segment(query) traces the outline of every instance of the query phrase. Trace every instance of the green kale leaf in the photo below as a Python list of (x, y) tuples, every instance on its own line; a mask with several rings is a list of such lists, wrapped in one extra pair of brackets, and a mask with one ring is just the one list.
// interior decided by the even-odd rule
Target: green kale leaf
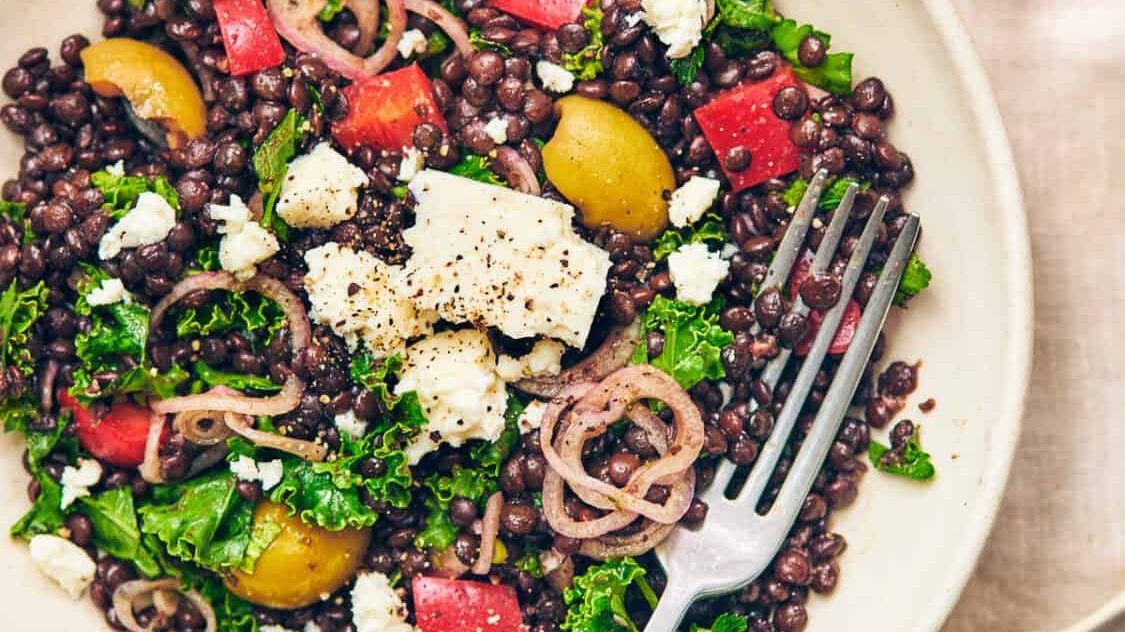
[(691, 628), (691, 632), (747, 632), (749, 623), (747, 616), (730, 613), (725, 613), (718, 616), (709, 628), (704, 628), (697, 625), (693, 624)]
[(23, 203), (12, 202), (5, 200), (0, 200), (0, 215), (9, 217), (12, 222), (21, 226), (23, 231), (22, 243), (27, 243), (36, 240), (36, 235), (31, 226), (27, 211), (27, 205)]
[[(817, 205), (817, 210), (824, 211), (831, 211), (836, 209), (842, 201), (846, 192), (851, 185), (858, 184), (863, 191), (871, 187), (869, 183), (858, 182), (853, 179), (845, 177), (830, 179)], [(782, 195), (783, 201), (792, 208), (798, 206), (809, 186), (809, 181), (802, 178), (796, 178)]]
[(282, 182), (288, 169), (288, 163), (296, 156), (298, 148), (306, 133), (306, 122), (296, 109), (290, 109), (285, 116), (258, 147), (254, 151), (252, 158), (252, 166), (259, 179), (259, 189), (263, 195), (262, 207), (263, 211), (260, 226), (272, 230), (279, 240), (288, 242), (290, 226), (276, 214), (276, 205)]
[(379, 514), (362, 502), (360, 488), (363, 478), (351, 470), (362, 453), (341, 455), (336, 461), (312, 463), (298, 457), (288, 456), (283, 458), (284, 472), (282, 480), (270, 493), (271, 500), (285, 505), (303, 521), (336, 532), (346, 528), (362, 528), (372, 526), (376, 521)]
[(810, 25), (799, 25), (793, 20), (787, 19), (779, 22), (772, 29), (771, 36), (775, 45), (780, 53), (793, 67), (795, 73), (802, 81), (822, 88), (836, 95), (849, 95), (852, 89), (852, 63), (853, 55), (849, 53), (829, 53), (821, 65), (814, 68), (806, 67), (799, 62), (798, 50), (803, 40), (811, 35), (820, 39), (828, 50), (831, 38), (828, 34), (816, 30)]
[(653, 246), (653, 255), (656, 260), (662, 260), (685, 244), (696, 243), (703, 243), (712, 244), (720, 247), (728, 242), (729, 238), (722, 218), (714, 213), (708, 213), (703, 220), (695, 225), (679, 229), (668, 229), (658, 236)]
[(720, 21), (725, 24), (738, 29), (761, 31), (769, 31), (780, 20), (770, 0), (716, 0), (716, 7)]
[(27, 345), (30, 330), (46, 311), (48, 290), (44, 282), (40, 282), (22, 291), (18, 287), (18, 281), (14, 279), (0, 296), (0, 366), (16, 366), (24, 376), (31, 376), (35, 371), (35, 364)]
[(469, 40), (470, 44), (474, 49), (479, 51), (486, 50), (492, 50), (500, 53), (507, 57), (512, 55), (512, 51), (511, 47), (505, 44), (494, 42), (483, 37), (480, 27), (470, 27), (469, 34)]
[(602, 52), (604, 45), (602, 30), (603, 12), (598, 8), (583, 6), (582, 11), (583, 24), (589, 36), (589, 41), (586, 46), (576, 53), (562, 53), (562, 66), (575, 75), (578, 80), (592, 80), (598, 77), (604, 70), (602, 59)]
[(900, 449), (893, 449), (875, 440), (870, 441), (868, 453), (869, 459), (872, 464), (877, 470), (917, 480), (929, 480), (935, 475), (936, 471), (931, 461), (931, 455), (923, 450), (920, 443), (920, 426), (917, 426), (907, 442)]
[(692, 83), (704, 63), (704, 49), (702, 45), (697, 45), (688, 56), (681, 58), (669, 60), (669, 68), (681, 86), (686, 86)]
[(626, 608), (626, 593), (632, 587), (637, 589), (651, 607), (655, 607), (657, 598), (646, 578), (647, 571), (633, 559), (628, 557), (609, 561), (592, 566), (584, 573), (575, 577), (572, 586), (564, 592), (564, 600), (568, 607), (567, 616), (561, 627), (565, 630), (576, 632), (616, 632), (623, 630), (638, 632), (638, 628), (630, 618)]
[(201, 361), (193, 363), (193, 375), (209, 387), (224, 386), (240, 391), (254, 391), (260, 393), (274, 393), (280, 390), (282, 386), (272, 382), (268, 377), (246, 374), (224, 372), (213, 368)]
[(60, 485), (43, 469), (42, 460), (57, 449), (65, 456), (68, 463), (73, 463), (78, 454), (78, 445), (74, 436), (65, 432), (71, 417), (65, 414), (58, 416), (55, 426), (45, 429), (37, 429), (34, 423), (39, 419), (39, 413), (35, 405), (27, 397), (7, 399), (0, 408), (0, 413), (3, 417), (6, 431), (20, 431), (26, 440), (28, 468), (33, 478), (39, 483), (40, 491), (30, 509), (10, 529), (11, 536), (29, 538), (37, 534), (54, 533), (63, 526), (67, 512), (61, 509), (62, 490)]
[(106, 170), (100, 170), (91, 174), (91, 183), (103, 194), (105, 201), (103, 207), (112, 219), (119, 219), (132, 209), (141, 194), (147, 192), (155, 193), (166, 200), (171, 207), (178, 211), (180, 207), (178, 193), (167, 177), (161, 176), (151, 179), (141, 176), (116, 175)]
[(285, 325), (285, 316), (283, 310), (272, 300), (256, 293), (234, 292), (213, 293), (214, 298), (202, 306), (189, 308), (176, 312), (175, 319), (177, 337), (184, 338), (194, 336), (206, 336), (236, 331), (250, 336), (253, 342), (268, 343)]
[(137, 514), (131, 489), (127, 486), (108, 490), (96, 495), (79, 498), (80, 506), (79, 510), (89, 518), (93, 527), (93, 541), (96, 547), (119, 559), (131, 561), (141, 573), (150, 578), (155, 578), (163, 573), (162, 566), (156, 557), (145, 547), (139, 527)]
[(460, 161), (449, 170), (451, 174), (490, 184), (501, 186), (507, 185), (490, 167), (491, 162), (487, 157), (474, 154), (468, 152), (464, 152)]
[(491, 476), (495, 477), (499, 476), (500, 469), (521, 437), (517, 422), (525, 407), (523, 403), (513, 394), (509, 393), (505, 415), (505, 428), (498, 439), (494, 442), (482, 441), (473, 442), (470, 446), (470, 458), (480, 467), (489, 472)]
[(717, 380), (726, 376), (720, 357), (722, 348), (734, 342), (734, 335), (720, 326), (718, 322), (722, 305), (721, 300), (716, 300), (707, 305), (694, 306), (658, 295), (641, 318), (642, 329), (641, 340), (651, 331), (663, 332), (665, 342), (663, 351), (656, 357), (648, 358), (645, 344), (638, 345), (632, 360), (635, 364), (647, 363), (669, 374), (684, 388), (688, 389), (705, 379)]
[(907, 263), (900, 281), (894, 300), (895, 305), (905, 306), (908, 301), (928, 287), (932, 279), (932, 274), (926, 265), (916, 253), (913, 253)]
[(403, 369), (403, 359), (401, 355), (394, 354), (376, 362), (367, 353), (357, 353), (352, 356), (350, 367), (350, 375), (354, 383), (377, 394), (388, 409), (392, 409), (397, 405), (398, 399), (393, 393), (388, 379), (396, 375)]
[(428, 512), (425, 527), (414, 540), (415, 547), (442, 550), (452, 545), (459, 530), (452, 522), (449, 516), (449, 505), (454, 497), (464, 497), (482, 505), (491, 494), (499, 489), (497, 478), (484, 470), (455, 466), (450, 475), (445, 476), (434, 474), (423, 481), (423, 487), (430, 491), (424, 502)]

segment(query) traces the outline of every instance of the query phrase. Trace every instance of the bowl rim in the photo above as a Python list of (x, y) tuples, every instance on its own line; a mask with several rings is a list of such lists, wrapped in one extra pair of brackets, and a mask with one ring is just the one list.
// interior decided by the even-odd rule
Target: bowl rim
[(1008, 298), (1007, 356), (1002, 359), (1002, 369), (1008, 377), (1002, 392), (997, 393), (1001, 413), (991, 431), (995, 440), (990, 461), (981, 478), (980, 489), (982, 496), (993, 501), (978, 503), (967, 526), (966, 536), (953, 556), (954, 560), (938, 598), (931, 601), (919, 618), (922, 631), (938, 632), (951, 614), (976, 567), (1000, 509), (1020, 435), (1032, 367), (1034, 332), (1034, 286), (1028, 220), (1018, 173), (1006, 128), (987, 74), (963, 21), (950, 0), (922, 0), (925, 8), (937, 30), (956, 70), (956, 77), (969, 97), (969, 106), (979, 126), (1004, 238), (1001, 245), (1008, 258), (1005, 275)]

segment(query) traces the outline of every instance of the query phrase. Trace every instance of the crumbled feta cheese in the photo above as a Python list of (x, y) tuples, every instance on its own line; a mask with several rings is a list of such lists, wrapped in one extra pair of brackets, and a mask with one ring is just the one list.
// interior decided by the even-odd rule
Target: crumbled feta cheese
[(642, 0), (641, 5), (644, 11), (644, 21), (649, 24), (662, 42), (668, 46), (667, 56), (673, 59), (686, 57), (700, 41), (703, 30), (708, 20), (708, 0)]
[(397, 50), (404, 59), (410, 58), (413, 54), (420, 54), (426, 51), (427, 47), (427, 38), (425, 34), (418, 29), (409, 29), (403, 33), (397, 45)]
[(339, 431), (344, 433), (354, 438), (361, 438), (367, 433), (367, 422), (358, 418), (355, 414), (353, 410), (350, 409), (345, 412), (334, 417), (334, 422)]
[(607, 253), (579, 237), (572, 228), (573, 207), (563, 203), (437, 171), (424, 170), (409, 185), (416, 199), (416, 224), (402, 233), (414, 253), (406, 265), (406, 282), (412, 297), (450, 322), (469, 322), (479, 326), (494, 326), (512, 338), (526, 338), (538, 335), (554, 338), (578, 348), (583, 347), (605, 287), (610, 261)]
[(113, 226), (105, 234), (100, 241), (98, 254), (100, 259), (107, 260), (117, 256), (124, 248), (133, 248), (158, 242), (164, 239), (176, 224), (175, 211), (164, 198), (157, 194), (145, 191), (139, 195), (133, 208), (129, 211)]
[(512, 382), (527, 378), (556, 375), (561, 371), (561, 359), (565, 351), (565, 346), (556, 341), (545, 339), (536, 342), (529, 353), (519, 358), (501, 354), (497, 363), (497, 372), (501, 378), (508, 382)]
[(560, 94), (566, 93), (572, 90), (575, 82), (575, 76), (563, 67), (557, 64), (544, 60), (537, 61), (536, 70), (544, 88), (549, 91)]
[(415, 465), (425, 454), (445, 443), (457, 448), (469, 439), (497, 440), (505, 427), (506, 395), (505, 384), (496, 373), (496, 359), (487, 335), (474, 329), (443, 331), (410, 346), (405, 356), (404, 367), (394, 391), (398, 395), (412, 391), (416, 392), (428, 422), (406, 451), (410, 463)]
[(234, 461), (230, 462), (230, 471), (240, 480), (251, 482), (260, 482), (263, 490), (267, 491), (279, 484), (283, 476), (283, 462), (279, 459), (268, 461), (258, 462), (246, 455), (241, 455)]
[(239, 275), (248, 277), (252, 275), (257, 264), (270, 258), (280, 250), (280, 244), (275, 236), (252, 219), (250, 210), (238, 195), (231, 194), (228, 205), (211, 204), (209, 208), (210, 218), (223, 223), (217, 230), (223, 235), (219, 247), (219, 260), (223, 269)]
[(546, 401), (532, 400), (521, 413), (517, 420), (517, 426), (521, 434), (526, 434), (540, 427), (542, 419), (547, 407)]
[(131, 297), (119, 278), (109, 278), (103, 280), (100, 284), (86, 295), (86, 301), (91, 306), (99, 306), (110, 305), (119, 302), (131, 302)]
[(689, 304), (700, 305), (710, 303), (714, 290), (727, 274), (730, 263), (722, 259), (718, 253), (713, 253), (702, 243), (683, 244), (679, 249), (668, 256), (669, 273), (676, 289), (677, 298)]
[(408, 182), (414, 178), (425, 166), (425, 158), (424, 154), (413, 146), (404, 147), (403, 153), (403, 157), (398, 170), (397, 179), (404, 182)]
[(71, 597), (77, 599), (93, 581), (96, 571), (96, 563), (82, 548), (64, 538), (55, 535), (41, 534), (33, 537), (29, 543), (30, 556), (41, 572), (57, 584)]
[(669, 205), (669, 218), (673, 225), (682, 228), (695, 223), (708, 211), (719, 194), (720, 182), (715, 179), (699, 176), (692, 176), (689, 180), (672, 193)]
[(626, 14), (623, 19), (626, 27), (631, 29), (645, 19), (645, 13), (642, 11), (638, 11), (632, 13)]
[(332, 241), (306, 252), (305, 259), (308, 266), (305, 282), (310, 304), (309, 315), (313, 322), (330, 327), (354, 349), (363, 341), (376, 359), (404, 350), (408, 339), (430, 333), (436, 314), (418, 309), (404, 288), (402, 267), (389, 265), (367, 252), (351, 250)]
[(303, 228), (329, 228), (352, 217), (357, 209), (357, 189), (369, 182), (363, 171), (349, 162), (327, 142), (322, 142), (307, 154), (299, 157), (290, 163), (283, 181), (276, 206), (276, 213), (291, 226)]
[(295, 632), (289, 628), (283, 627), (285, 626), (271, 624), (258, 627), (259, 632)]
[(97, 484), (103, 473), (102, 467), (96, 459), (79, 459), (76, 467), (67, 465), (63, 470), (60, 481), (62, 486), (60, 507), (64, 510), (79, 498), (90, 495), (89, 488)]
[(126, 173), (123, 160), (119, 160), (111, 165), (107, 166), (104, 170), (109, 174), (118, 177), (124, 177)]
[(508, 124), (502, 117), (495, 117), (488, 121), (484, 128), (485, 134), (497, 144), (502, 144), (508, 141), (507, 130)]
[(386, 575), (373, 571), (359, 574), (351, 591), (353, 622), (357, 632), (414, 632), (415, 628), (405, 621), (405, 610), (401, 597), (390, 584)]

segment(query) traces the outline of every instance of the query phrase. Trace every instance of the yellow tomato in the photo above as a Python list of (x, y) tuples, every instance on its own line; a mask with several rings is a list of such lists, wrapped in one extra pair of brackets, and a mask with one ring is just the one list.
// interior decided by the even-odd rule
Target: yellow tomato
[(623, 110), (605, 102), (575, 95), (557, 101), (561, 117), (554, 135), (542, 150), (544, 168), (549, 179), (565, 197), (579, 207), (583, 223), (590, 228), (606, 223), (641, 240), (648, 240), (659, 234), (668, 224), (668, 204), (666, 196), (675, 186), (674, 174), (669, 160), (654, 138)]
[(263, 501), (257, 506), (254, 516), (255, 524), (270, 520), (281, 527), (280, 533), (259, 557), (252, 574), (238, 571), (224, 581), (232, 593), (252, 603), (274, 609), (294, 609), (312, 604), (341, 587), (355, 575), (370, 541), (371, 529), (330, 531), (303, 523), (297, 516), (290, 516), (286, 506)]
[(157, 121), (164, 126), (170, 147), (180, 147), (186, 140), (200, 136), (206, 132), (206, 106), (190, 72), (171, 55), (154, 45), (128, 38), (112, 38), (92, 44), (80, 52), (84, 66), (86, 82), (100, 95), (110, 97), (123, 96), (128, 100), (134, 112), (141, 118)]

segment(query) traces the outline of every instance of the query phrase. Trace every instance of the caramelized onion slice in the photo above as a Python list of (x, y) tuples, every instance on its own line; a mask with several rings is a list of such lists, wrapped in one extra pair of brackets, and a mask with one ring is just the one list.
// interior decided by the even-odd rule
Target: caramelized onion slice
[(503, 505), (503, 493), (496, 492), (488, 498), (481, 524), (481, 539), (478, 558), (472, 567), (472, 572), (477, 575), (486, 575), (490, 571), (500, 524), (500, 516)]
[(259, 447), (274, 449), (298, 456), (308, 461), (322, 461), (326, 458), (328, 450), (326, 445), (259, 430), (252, 427), (252, 416), (226, 412), (224, 418), (227, 426), (235, 433), (247, 439)]
[(524, 392), (543, 398), (553, 398), (559, 396), (566, 387), (582, 383), (599, 382), (628, 363), (640, 341), (640, 325), (638, 320), (630, 324), (612, 329), (599, 347), (579, 362), (565, 369), (557, 375), (526, 379), (515, 383), (515, 387)]

